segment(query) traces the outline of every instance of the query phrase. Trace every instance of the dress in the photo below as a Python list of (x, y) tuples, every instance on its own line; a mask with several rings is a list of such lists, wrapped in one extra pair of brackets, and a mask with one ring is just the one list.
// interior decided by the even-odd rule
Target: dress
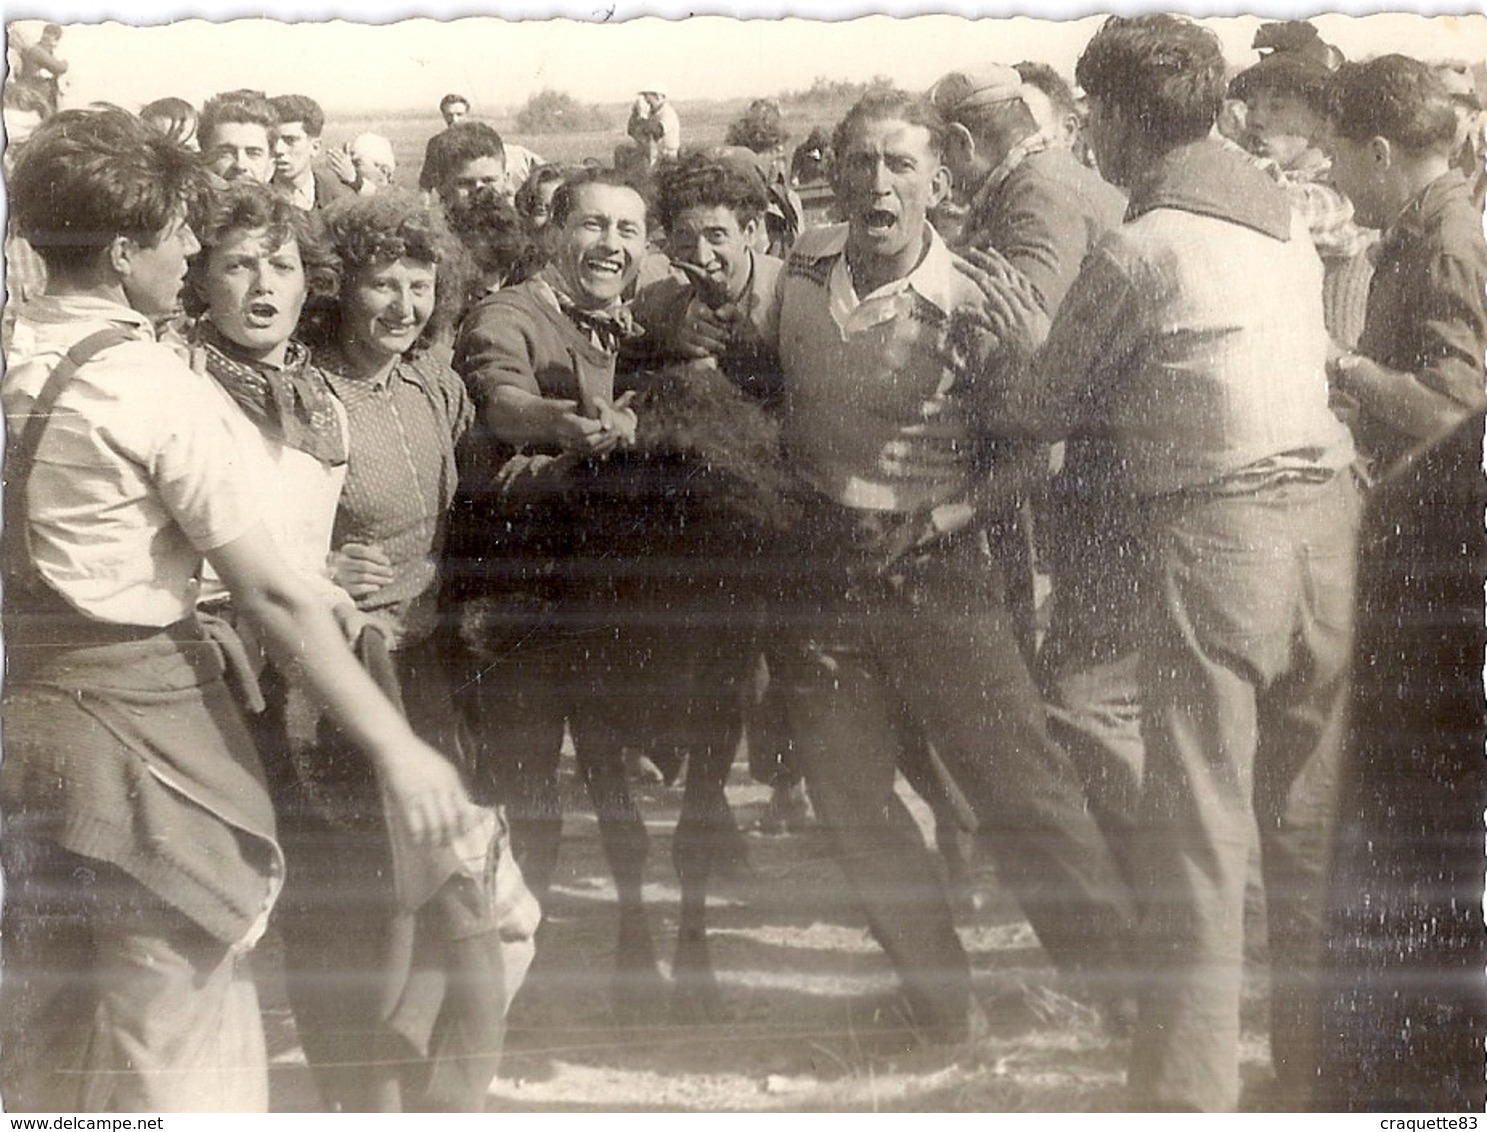
[(40, 388), (65, 351), (101, 327), (119, 327), (127, 340), (84, 363), (64, 390), (41, 438), (25, 501), (37, 588), (22, 609), (7, 600), (6, 752), (0, 782), (6, 814), (5, 1099), (8, 1109), (63, 1111), (262, 1111), (267, 1107), (267, 1059), (247, 957), (283, 884), (283, 858), (258, 756), (226, 682), (224, 655), (192, 615), (202, 554), (248, 534), (259, 522), (258, 507), (232, 456), (231, 407), (213, 383), (156, 342), (149, 319), (106, 299), (76, 295), (41, 298), (20, 313), (7, 359), (4, 400), (9, 431), (16, 436)]

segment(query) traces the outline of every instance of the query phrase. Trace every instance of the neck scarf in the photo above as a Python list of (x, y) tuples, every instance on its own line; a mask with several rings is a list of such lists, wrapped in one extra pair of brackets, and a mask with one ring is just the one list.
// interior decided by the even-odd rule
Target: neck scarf
[(333, 395), (321, 374), (310, 364), (310, 352), (301, 344), (291, 340), (282, 368), (233, 356), (234, 346), (208, 325), (204, 341), (207, 371), (265, 435), (334, 467), (347, 461), (345, 440), (333, 402)]
[(561, 312), (596, 345), (608, 352), (616, 353), (622, 341), (640, 336), (642, 332), (635, 322), (629, 306), (618, 301), (604, 308), (588, 308), (579, 306), (568, 292), (564, 281), (557, 270), (543, 271), (541, 278), (551, 290)]

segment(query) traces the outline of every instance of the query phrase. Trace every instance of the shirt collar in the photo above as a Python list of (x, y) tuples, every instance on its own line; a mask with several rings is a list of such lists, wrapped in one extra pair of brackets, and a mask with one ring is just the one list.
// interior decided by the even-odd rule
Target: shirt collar
[(929, 247), (919, 264), (907, 275), (883, 285), (868, 295), (860, 297), (855, 292), (847, 262), (846, 247), (849, 226), (844, 224), (832, 233), (822, 253), (827, 256), (835, 254), (837, 258), (828, 280), (829, 303), (832, 316), (843, 335), (896, 317), (901, 313), (904, 303), (916, 295), (933, 305), (948, 317), (954, 308), (959, 275), (954, 266), (954, 258), (944, 240), (927, 221), (926, 229), (929, 234)]
[(1427, 185), (1408, 202), (1393, 223), (1386, 228), (1375, 250), (1376, 258), (1386, 257), (1423, 234), (1432, 220), (1454, 197), (1461, 196), (1469, 198), (1470, 186), (1460, 170), (1450, 169)]
[(154, 340), (156, 336), (154, 324), (150, 318), (133, 308), (112, 299), (86, 294), (66, 294), (62, 295), (41, 295), (26, 304), (26, 316), (33, 321), (47, 323), (73, 322), (83, 320), (107, 321), (120, 324), (144, 337)]
[(1160, 157), (1132, 188), (1126, 218), (1129, 222), (1154, 209), (1168, 208), (1216, 218), (1251, 228), (1281, 241), (1290, 238), (1292, 209), (1284, 189), (1236, 146), (1208, 138), (1177, 147)]

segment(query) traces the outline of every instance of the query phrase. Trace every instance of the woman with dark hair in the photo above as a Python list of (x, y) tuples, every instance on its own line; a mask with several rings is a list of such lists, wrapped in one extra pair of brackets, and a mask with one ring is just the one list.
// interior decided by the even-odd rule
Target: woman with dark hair
[[(326, 803), (284, 832), (287, 856), (302, 857), (299, 878), (285, 894), (281, 924), (289, 950), (291, 999), (303, 1045), (327, 1104), (345, 1111), (479, 1110), (500, 1055), (506, 1008), (531, 958), (530, 924), (497, 926), (483, 880), (505, 841), (501, 818), (489, 813), (480, 839), (441, 864), (409, 852), (386, 821), (375, 783), (339, 753), (340, 736), (324, 728), (319, 765), (326, 777), (312, 788)], [(462, 381), (440, 359), (436, 343), (465, 295), (464, 255), (435, 208), (409, 194), (390, 192), (340, 201), (322, 214), (334, 286), (308, 321), (314, 356), (348, 415), (348, 468), (333, 532), (332, 573), (381, 635), (364, 640), (363, 659), (400, 693), (411, 727), (461, 764), (464, 746), (450, 694), (446, 644), (438, 619), (439, 568), (456, 480), (455, 451), (474, 415)]]

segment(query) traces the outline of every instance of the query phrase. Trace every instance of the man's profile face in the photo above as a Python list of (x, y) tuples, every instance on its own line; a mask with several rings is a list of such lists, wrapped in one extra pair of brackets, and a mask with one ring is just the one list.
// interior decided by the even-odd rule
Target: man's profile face
[(925, 239), (927, 212), (945, 200), (951, 179), (927, 127), (895, 117), (858, 119), (851, 128), (836, 159), (834, 181), (839, 208), (850, 226), (849, 242), (858, 255), (883, 260), (917, 257)]
[(203, 140), (203, 158), (208, 169), (229, 182), (243, 176), (267, 185), (272, 179), (274, 168), (274, 153), (268, 129), (259, 123), (239, 122), (219, 122)]
[(441, 114), (445, 123), (446, 127), (451, 126), (467, 117), (469, 110), (468, 104), (462, 101), (455, 101), (441, 106)]

